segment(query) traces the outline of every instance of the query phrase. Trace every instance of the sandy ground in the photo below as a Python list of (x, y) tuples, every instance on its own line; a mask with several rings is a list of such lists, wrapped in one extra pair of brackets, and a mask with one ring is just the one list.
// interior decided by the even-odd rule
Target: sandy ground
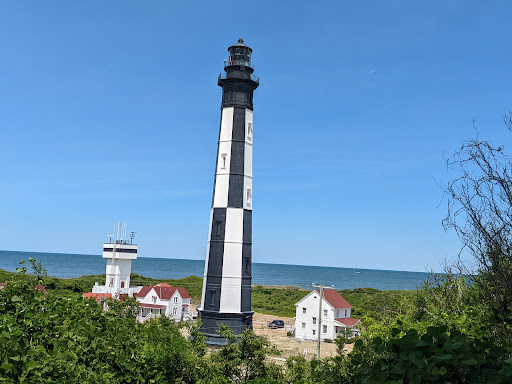
[[(289, 356), (300, 355), (306, 356), (308, 360), (316, 358), (317, 348), (317, 341), (302, 341), (292, 336), (287, 336), (287, 331), (293, 331), (295, 322), (294, 318), (278, 317), (271, 315), (261, 314), (255, 312), (253, 316), (253, 327), (255, 334), (264, 336), (281, 351), (281, 355), (273, 360), (281, 361), (285, 361)], [(333, 343), (325, 343), (321, 342), (321, 358), (336, 356), (336, 345)], [(271, 329), (267, 326), (269, 322), (276, 319), (285, 321), (285, 329)], [(353, 344), (345, 345), (345, 351), (348, 353), (353, 349)]]
[[(287, 336), (288, 331), (293, 332), (295, 321), (293, 318), (279, 317), (272, 315), (263, 314), (255, 312), (253, 316), (253, 328), (255, 335), (264, 336), (281, 352), (280, 356), (270, 357), (270, 359), (282, 364), (288, 357), (300, 355), (305, 357), (309, 360), (316, 358), (317, 350), (317, 341), (303, 341), (292, 336)], [(321, 342), (321, 358), (336, 356), (336, 345), (333, 343), (327, 343)], [(268, 323), (276, 319), (284, 320), (285, 325), (285, 329), (272, 329), (268, 328)], [(344, 349), (348, 354), (352, 349), (354, 344), (347, 344)], [(193, 310), (197, 310), (194, 305)]]

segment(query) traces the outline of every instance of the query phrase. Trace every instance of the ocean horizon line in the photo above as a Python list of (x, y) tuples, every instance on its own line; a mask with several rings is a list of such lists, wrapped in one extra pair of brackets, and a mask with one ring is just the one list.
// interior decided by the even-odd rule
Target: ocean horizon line
[[(258, 262), (252, 261), (253, 264), (269, 265), (274, 266), (292, 266), (301, 267), (324, 268), (344, 269), (362, 271), (379, 271), (398, 272), (402, 272), (424, 274), (430, 274), (430, 271), (414, 271), (390, 269), (365, 268), (350, 266), (352, 267), (330, 266), (319, 265), (297, 264), (274, 263), (262, 262)], [(0, 252), (5, 252), (25, 254), (35, 254), (56, 255), (79, 256), (101, 257), (101, 254), (88, 254), (78, 253), (56, 252), (34, 251), (5, 250), (0, 249)], [(139, 255), (137, 259), (149, 259), (168, 260), (191, 261), (205, 261), (205, 259), (189, 259), (183, 258), (165, 257), (143, 256)]]

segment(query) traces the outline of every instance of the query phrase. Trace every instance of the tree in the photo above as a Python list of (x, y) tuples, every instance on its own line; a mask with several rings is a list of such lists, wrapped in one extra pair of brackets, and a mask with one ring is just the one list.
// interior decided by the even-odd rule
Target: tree
[[(488, 141), (479, 140), (478, 133), (476, 138), (464, 141), (459, 149), (447, 161), (448, 171), (455, 175), (443, 188), (448, 198), (448, 211), (443, 223), (445, 230), (454, 229), (464, 248), (473, 256), (474, 264), (460, 262), (458, 266), (461, 273), (473, 276), (473, 281), (479, 289), (482, 302), (486, 304), (494, 318), (494, 324), (500, 328), (511, 329), (512, 325), (512, 163), (503, 146), (496, 146)], [(508, 128), (512, 131), (512, 119), (510, 114), (504, 118)]]
[(279, 378), (281, 375), (281, 370), (276, 365), (266, 362), (267, 355), (275, 355), (279, 354), (278, 350), (264, 337), (255, 335), (251, 329), (246, 329), (243, 333), (238, 336), (234, 334), (232, 330), (224, 324), (219, 324), (220, 329), (219, 333), (224, 339), (228, 340), (228, 344), (224, 346), (217, 352), (212, 355), (212, 361), (217, 364), (223, 376), (235, 383), (248, 382), (261, 379), (266, 382)]

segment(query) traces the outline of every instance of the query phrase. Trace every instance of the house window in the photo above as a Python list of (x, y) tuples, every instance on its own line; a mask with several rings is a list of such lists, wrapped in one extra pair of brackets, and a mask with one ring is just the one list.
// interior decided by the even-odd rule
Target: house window
[(176, 315), (177, 313), (177, 308), (173, 308), (173, 315)]
[(345, 310), (345, 317), (347, 317), (347, 310)]
[(221, 169), (226, 169), (227, 153), (222, 153), (221, 156)]
[(305, 314), (306, 314), (306, 307), (302, 307), (302, 313)]
[(306, 329), (306, 323), (302, 322), (301, 325), (302, 323), (302, 329)]
[(327, 333), (327, 325), (323, 325), (323, 333)]
[(316, 335), (316, 331), (314, 328), (312, 331), (313, 336), (314, 335)]
[(156, 296), (152, 296), (152, 301), (154, 305), (156, 302), (157, 297)]
[(313, 317), (312, 320), (313, 325), (317, 324), (316, 323), (316, 317)]
[(176, 295), (174, 298), (174, 303), (178, 303), (178, 298)]
[(328, 316), (328, 310), (323, 310), (323, 316), (326, 317)]

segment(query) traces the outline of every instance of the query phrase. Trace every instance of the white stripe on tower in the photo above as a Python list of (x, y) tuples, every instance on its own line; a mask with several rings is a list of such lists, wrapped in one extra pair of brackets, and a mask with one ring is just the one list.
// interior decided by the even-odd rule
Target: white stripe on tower
[(253, 124), (253, 111), (246, 108), (245, 113), (245, 142), (244, 165), (244, 203), (243, 205), (244, 209), (252, 210), (252, 158)]
[(231, 149), (233, 125), (233, 117), (234, 107), (229, 107), (222, 110), (221, 126), (218, 147), (218, 155), (215, 182), (214, 199), (212, 208), (224, 208), (228, 206), (229, 179), (231, 156)]
[(226, 228), (224, 246), (222, 277), (220, 307), (219, 312), (224, 313), (241, 313), (241, 287), (242, 255), (243, 231), (243, 208), (229, 208), (228, 206), (226, 216)]

